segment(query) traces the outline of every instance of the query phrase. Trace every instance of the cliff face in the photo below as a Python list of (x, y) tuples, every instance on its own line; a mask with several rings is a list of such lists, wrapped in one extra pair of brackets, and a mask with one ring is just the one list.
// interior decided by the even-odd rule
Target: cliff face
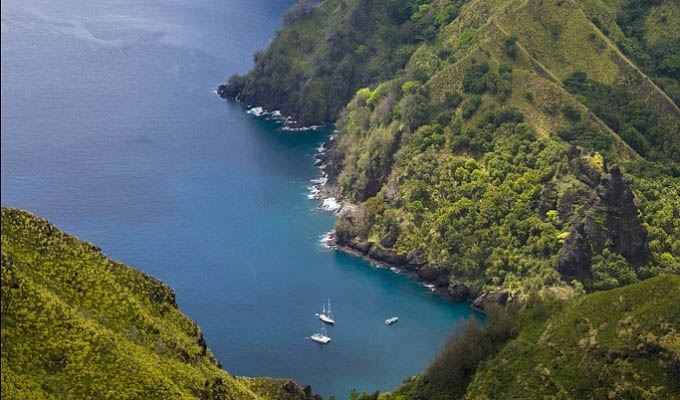
[(558, 270), (567, 281), (575, 279), (583, 281), (591, 276), (591, 268), (593, 255), (601, 253), (605, 248), (624, 257), (628, 264), (636, 268), (646, 263), (649, 259), (649, 252), (647, 244), (647, 233), (638, 216), (639, 210), (635, 204), (630, 182), (625, 179), (618, 166), (614, 165), (608, 171), (600, 173), (592, 168), (584, 180), (590, 184), (589, 198), (586, 204), (575, 212), (577, 216), (558, 255)]
[(87, 398), (136, 399), (259, 399), (313, 399), (309, 389), (304, 390), (291, 381), (279, 379), (232, 377), (223, 370), (208, 348), (199, 327), (178, 310), (172, 290), (154, 278), (105, 257), (97, 247), (60, 231), (50, 223), (27, 212), (2, 207), (2, 395), (9, 399)]

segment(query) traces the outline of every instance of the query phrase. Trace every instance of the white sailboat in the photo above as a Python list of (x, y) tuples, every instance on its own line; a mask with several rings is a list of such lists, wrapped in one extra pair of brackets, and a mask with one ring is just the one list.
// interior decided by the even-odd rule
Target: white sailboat
[(321, 333), (315, 333), (309, 338), (312, 340), (318, 343), (324, 344), (328, 344), (331, 340), (331, 338), (327, 336), (327, 333), (324, 325), (322, 322), (321, 327)]
[(334, 324), (335, 322), (333, 318), (333, 315), (331, 307), (331, 302), (329, 297), (328, 302), (328, 309), (326, 309), (326, 303), (323, 304), (322, 311), (320, 314), (316, 314), (319, 318), (322, 321), (329, 324)]

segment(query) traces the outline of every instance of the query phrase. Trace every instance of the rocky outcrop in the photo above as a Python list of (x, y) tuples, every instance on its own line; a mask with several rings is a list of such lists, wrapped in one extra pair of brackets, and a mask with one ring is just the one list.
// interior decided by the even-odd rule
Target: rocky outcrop
[(450, 270), (444, 266), (432, 264), (426, 264), (419, 268), (417, 274), (420, 279), (424, 281), (432, 282), (435, 286), (440, 287), (447, 287), (449, 283)]
[(574, 279), (582, 280), (589, 274), (592, 258), (592, 253), (582, 225), (580, 224), (572, 228), (572, 229), (565, 241), (558, 255), (558, 270), (566, 281), (570, 281)]
[(397, 268), (409, 274), (417, 280), (435, 285), (434, 291), (440, 295), (454, 301), (471, 303), (479, 311), (484, 311), (484, 307), (490, 303), (505, 305), (510, 295), (505, 291), (489, 292), (480, 292), (478, 287), (469, 286), (456, 280), (451, 274), (451, 270), (445, 266), (428, 263), (422, 249), (414, 249), (405, 254), (397, 252), (391, 249), (385, 249), (380, 244), (366, 241), (357, 240), (356, 238), (347, 240), (347, 234), (338, 235), (336, 231), (333, 239), (339, 250), (376, 262), (384, 263)]
[(406, 255), (392, 250), (383, 248), (381, 245), (374, 243), (369, 249), (368, 256), (379, 261), (383, 261), (395, 265), (400, 266), (404, 264), (406, 259)]
[(458, 282), (451, 277), (450, 282), (447, 289), (449, 296), (455, 301), (459, 301), (464, 302), (471, 298), (472, 291), (470, 289), (467, 285)]
[(612, 241), (610, 249), (626, 258), (630, 265), (637, 267), (645, 263), (649, 257), (649, 252), (647, 244), (647, 232), (638, 217), (638, 209), (634, 202), (634, 196), (630, 188), (630, 182), (625, 179), (618, 166), (614, 165), (610, 170), (608, 175), (603, 176), (601, 184), (596, 189), (600, 200), (599, 205), (605, 208), (606, 212), (605, 226), (610, 235)]
[(473, 307), (480, 310), (484, 310), (487, 305), (493, 303), (498, 304), (503, 306), (507, 304), (509, 297), (508, 291), (497, 291), (495, 292), (486, 292), (482, 294), (475, 299), (472, 304)]
[(622, 255), (631, 266), (638, 267), (645, 263), (649, 257), (647, 242), (647, 233), (638, 217), (638, 211), (630, 185), (617, 164), (606, 170), (603, 166), (600, 171), (588, 157), (579, 157), (571, 163), (577, 173), (577, 177), (590, 188), (590, 192), (582, 190), (578, 193), (567, 191), (560, 200), (560, 219), (573, 221), (569, 233), (558, 255), (558, 270), (566, 281), (574, 279), (582, 281), (589, 275), (593, 256), (600, 253), (606, 246), (611, 251)]

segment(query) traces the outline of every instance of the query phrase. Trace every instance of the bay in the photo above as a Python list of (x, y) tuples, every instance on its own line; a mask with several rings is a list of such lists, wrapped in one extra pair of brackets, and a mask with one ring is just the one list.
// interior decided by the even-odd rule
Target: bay
[[(142, 1), (2, 0), (2, 67), (1, 204), (24, 208), (55, 223), (60, 228), (100, 246), (106, 254), (161, 279), (176, 291), (179, 308), (202, 327), (208, 344), (228, 372), (237, 375), (288, 377), (323, 394), (346, 398), (350, 390), (388, 390), (425, 367), (464, 318), (472, 315), (469, 306), (443, 301), (411, 279), (323, 247), (318, 240), (333, 227), (335, 216), (318, 209), (318, 202), (307, 199), (309, 181), (321, 175), (313, 161), (317, 147), (327, 139), (328, 132), (283, 133), (275, 123), (246, 114), (240, 105), (218, 99), (213, 90), (233, 72), (243, 73), (252, 66), (252, 53), (265, 48), (281, 24), (281, 15), (293, 0), (148, 0)], [(337, 324), (328, 330), (333, 343), (322, 347), (304, 338), (321, 327), (314, 315), (329, 296), (333, 301)], [(396, 314), (401, 321), (387, 328), (383, 320)]]

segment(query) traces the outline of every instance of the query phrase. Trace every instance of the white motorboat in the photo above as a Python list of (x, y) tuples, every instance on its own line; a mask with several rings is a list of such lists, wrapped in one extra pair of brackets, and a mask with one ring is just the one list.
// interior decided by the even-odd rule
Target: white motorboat
[(394, 324), (394, 323), (398, 322), (399, 318), (395, 316), (396, 317), (392, 317), (385, 320), (385, 325), (389, 326), (390, 325)]
[(327, 336), (327, 333), (324, 325), (322, 323), (321, 329), (321, 333), (315, 333), (309, 338), (312, 340), (318, 343), (324, 344), (328, 344), (331, 340), (331, 338)]

